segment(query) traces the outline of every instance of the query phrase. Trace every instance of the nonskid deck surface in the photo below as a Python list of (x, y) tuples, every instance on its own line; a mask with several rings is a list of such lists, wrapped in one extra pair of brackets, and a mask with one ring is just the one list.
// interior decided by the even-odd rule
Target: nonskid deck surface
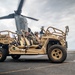
[(67, 57), (66, 61), (63, 63), (55, 64), (57, 63), (50, 63), (48, 60), (47, 56), (45, 55), (35, 55), (37, 56), (33, 55), (31, 56), (25, 55), (21, 56), (19, 60), (14, 60), (10, 57), (6, 57), (8, 58), (4, 61), (6, 62), (0, 62), (0, 75), (17, 75), (15, 74), (20, 75), (75, 75), (75, 52), (73, 51), (69, 51)]

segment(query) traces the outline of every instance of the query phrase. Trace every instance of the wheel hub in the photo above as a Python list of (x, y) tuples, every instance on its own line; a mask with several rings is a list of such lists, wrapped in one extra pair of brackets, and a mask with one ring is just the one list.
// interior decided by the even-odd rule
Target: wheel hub
[(59, 49), (53, 49), (52, 53), (51, 51), (51, 56), (56, 60), (62, 59), (61, 58), (63, 54), (61, 50)]

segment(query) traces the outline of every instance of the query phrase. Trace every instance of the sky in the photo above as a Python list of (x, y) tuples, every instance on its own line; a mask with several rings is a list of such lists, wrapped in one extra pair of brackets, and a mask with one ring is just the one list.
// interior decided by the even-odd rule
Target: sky
[[(42, 25), (43, 27), (44, 25), (45, 29), (49, 26), (52, 26), (60, 29), (64, 31), (65, 31), (65, 26), (69, 26), (69, 32), (67, 37), (68, 45), (68, 50), (75, 50), (75, 0), (26, 0), (23, 7), (22, 12), (22, 14), (28, 16), (33, 17), (37, 19), (39, 19), (39, 21), (35, 21), (27, 19), (28, 23), (28, 27), (30, 27), (34, 33), (34, 31), (38, 31), (39, 32)], [(0, 16), (4, 16), (14, 12), (17, 8), (18, 6), (19, 0), (0, 0)], [(0, 30), (7, 30), (16, 31), (15, 20), (13, 19), (8, 20), (4, 19), (6, 20), (0, 20)]]

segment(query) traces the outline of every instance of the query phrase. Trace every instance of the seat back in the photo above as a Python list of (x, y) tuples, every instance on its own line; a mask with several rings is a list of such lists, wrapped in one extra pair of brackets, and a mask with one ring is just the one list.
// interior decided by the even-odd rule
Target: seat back
[(29, 45), (30, 47), (30, 43), (29, 40), (25, 37), (25, 41), (28, 47)]
[(23, 37), (21, 37), (20, 42), (21, 46), (25, 46), (25, 42)]

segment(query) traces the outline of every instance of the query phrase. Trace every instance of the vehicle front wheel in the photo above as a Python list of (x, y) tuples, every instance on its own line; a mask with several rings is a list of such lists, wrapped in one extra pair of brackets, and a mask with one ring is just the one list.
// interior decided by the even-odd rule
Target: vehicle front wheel
[(50, 47), (48, 51), (48, 57), (51, 62), (56, 63), (60, 63), (64, 62), (67, 56), (67, 52), (66, 52), (65, 48), (64, 48), (60, 45), (54, 45)]
[(2, 48), (0, 48), (0, 62), (3, 62), (6, 58), (7, 55), (6, 54), (5, 50)]
[(12, 58), (16, 60), (18, 60), (19, 59), (21, 55), (11, 55)]

